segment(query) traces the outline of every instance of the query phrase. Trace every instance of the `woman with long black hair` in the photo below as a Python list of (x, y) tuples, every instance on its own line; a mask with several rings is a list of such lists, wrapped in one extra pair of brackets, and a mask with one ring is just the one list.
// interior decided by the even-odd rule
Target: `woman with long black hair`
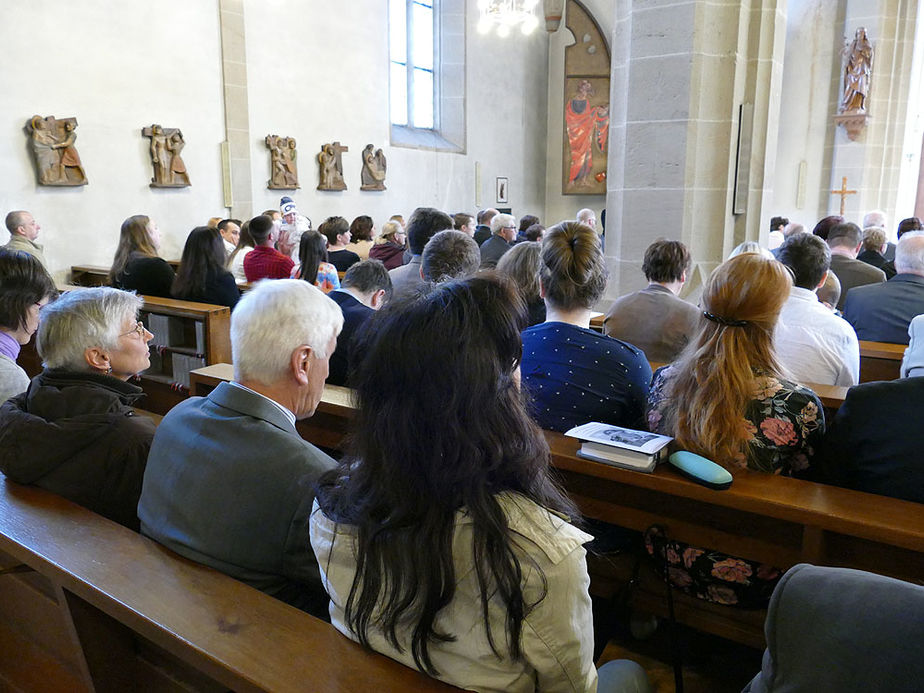
[[(358, 399), (358, 415), (349, 450), (340, 467), (320, 480), (311, 521), (311, 541), (331, 603), (331, 622), (348, 637), (452, 685), (480, 691), (594, 691), (598, 680), (593, 661), (593, 632), (584, 544), (592, 538), (567, 522), (578, 512), (549, 476), (550, 451), (542, 433), (530, 419), (519, 386), (520, 332), (526, 321), (525, 306), (513, 286), (499, 278), (483, 276), (427, 287), (421, 294), (388, 304), (370, 319), (354, 346), (362, 356), (352, 380)], [(607, 690), (646, 690), (644, 674), (636, 665), (620, 661), (620, 684)]]

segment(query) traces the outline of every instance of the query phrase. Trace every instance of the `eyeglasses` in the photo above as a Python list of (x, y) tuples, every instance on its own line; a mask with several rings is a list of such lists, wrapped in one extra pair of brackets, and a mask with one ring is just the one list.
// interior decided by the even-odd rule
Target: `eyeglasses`
[(508, 229), (512, 230), (518, 228), (515, 226), (504, 226), (503, 229)]
[(142, 337), (144, 337), (146, 330), (143, 322), (139, 320), (136, 324), (134, 328), (118, 336), (127, 336), (132, 334), (136, 334)]

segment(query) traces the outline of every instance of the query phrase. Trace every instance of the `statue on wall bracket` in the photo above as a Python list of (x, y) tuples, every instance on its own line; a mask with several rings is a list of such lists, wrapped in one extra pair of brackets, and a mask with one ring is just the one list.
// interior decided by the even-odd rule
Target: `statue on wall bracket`
[(567, 0), (565, 24), (576, 41), (565, 48), (562, 172), (562, 194), (601, 195), (606, 193), (606, 178), (609, 120), (610, 58), (605, 36), (592, 16), (578, 0)]
[(266, 135), (265, 142), (271, 154), (271, 177), (267, 184), (268, 189), (294, 190), (299, 188), (297, 168), (297, 159), (296, 140), (291, 137), (281, 137), (277, 135)]
[(845, 62), (843, 77), (843, 91), (838, 114), (834, 118), (836, 123), (845, 127), (850, 140), (856, 140), (866, 125), (869, 118), (868, 109), (868, 100), (871, 83), (871, 68), (874, 48), (868, 38), (864, 27), (860, 27), (856, 30), (853, 42), (844, 49)]
[(182, 133), (178, 128), (164, 128), (157, 123), (142, 129), (142, 136), (151, 138), (150, 153), (154, 174), (151, 180), (150, 187), (157, 188), (187, 187), (191, 185), (185, 164), (182, 158), (181, 153), (185, 145)]
[(374, 150), (374, 144), (367, 144), (362, 153), (363, 166), (361, 174), (361, 190), (366, 191), (381, 191), (386, 190), (385, 181), (387, 165), (386, 158), (381, 148)]
[(42, 117), (36, 114), (28, 121), (26, 128), (31, 137), (31, 145), (39, 184), (50, 186), (78, 186), (87, 185), (88, 181), (75, 145), (77, 121), (74, 117), (57, 119), (53, 116)]
[(318, 155), (318, 159), (320, 171), (320, 180), (317, 190), (328, 191), (339, 191), (347, 189), (343, 176), (342, 153), (349, 151), (348, 147), (341, 145), (339, 141), (323, 144)]

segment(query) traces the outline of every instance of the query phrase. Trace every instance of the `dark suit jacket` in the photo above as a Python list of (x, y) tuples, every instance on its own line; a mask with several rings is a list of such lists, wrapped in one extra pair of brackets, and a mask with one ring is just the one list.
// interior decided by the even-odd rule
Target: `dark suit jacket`
[(373, 309), (365, 305), (343, 290), (336, 290), (327, 295), (340, 306), (344, 319), (343, 329), (337, 339), (336, 349), (330, 360), (330, 368), (327, 382), (334, 385), (346, 385), (349, 368), (351, 362), (350, 353), (353, 339), (359, 327), (365, 323), (373, 313)]
[(308, 521), (313, 499), (313, 487), (319, 475), (334, 467), (335, 461), (301, 438), (283, 412), (268, 399), (228, 383), (221, 383), (207, 398), (189, 398), (173, 408), (158, 426), (148, 459), (138, 509), (142, 533), (183, 556), (216, 569), (321, 618), (327, 618), (328, 599), (320, 581), (318, 566), (310, 546)]
[(855, 328), (859, 340), (865, 340), (905, 344), (909, 342), (908, 329), (909, 323), (915, 316), (924, 313), (924, 277), (910, 274), (898, 274), (887, 282), (854, 288), (847, 298), (844, 311), (844, 318)]
[(832, 255), (830, 268), (837, 277), (841, 285), (841, 293), (836, 309), (843, 311), (848, 291), (854, 287), (875, 283), (885, 282), (886, 278), (883, 271), (868, 264), (855, 259), (839, 255)]
[(921, 444), (912, 422), (917, 412), (924, 410), (924, 377), (913, 377), (900, 380), (865, 383), (849, 389), (847, 395), (825, 437), (815, 463), (820, 480), (853, 489), (924, 503), (924, 457), (921, 453)]
[(512, 246), (505, 240), (500, 235), (494, 234), (480, 246), (481, 262), (480, 269), (495, 268), (500, 259)]
[(477, 225), (475, 231), (474, 235), (474, 239), (479, 246), (491, 237), (491, 231), (489, 225)]
[(906, 692), (919, 691), (924, 677), (924, 659), (920, 655), (921, 642), (924, 637), (924, 587), (863, 571), (798, 564), (785, 574), (775, 589), (768, 609), (765, 627), (767, 645), (761, 671), (745, 688), (743, 693), (778, 693), (800, 691), (851, 693), (874, 691)]

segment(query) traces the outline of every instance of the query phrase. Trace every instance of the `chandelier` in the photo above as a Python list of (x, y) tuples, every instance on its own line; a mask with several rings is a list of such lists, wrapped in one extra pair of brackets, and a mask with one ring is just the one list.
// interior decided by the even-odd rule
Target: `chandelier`
[(480, 15), (477, 27), (478, 33), (487, 34), (495, 27), (498, 36), (503, 37), (508, 36), (513, 28), (519, 26), (521, 31), (525, 36), (533, 32), (538, 25), (539, 21), (533, 11), (539, 0), (479, 0), (478, 7)]

